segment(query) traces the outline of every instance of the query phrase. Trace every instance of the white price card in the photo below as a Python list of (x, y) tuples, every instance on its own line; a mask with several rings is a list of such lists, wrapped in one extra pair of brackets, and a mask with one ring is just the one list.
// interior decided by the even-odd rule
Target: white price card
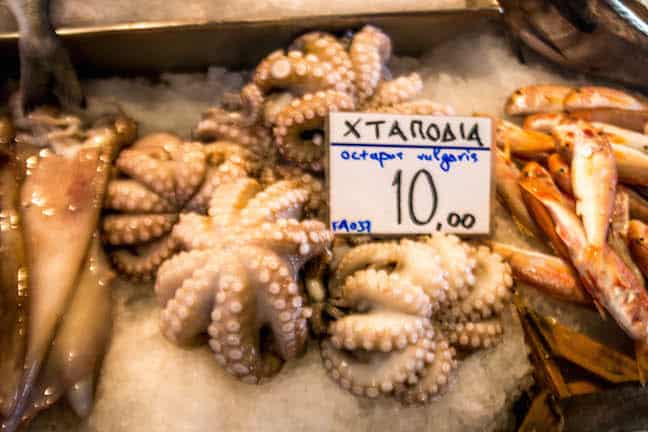
[(330, 228), (337, 234), (428, 234), (435, 231), (464, 234), (487, 234), (490, 228), (492, 120), (481, 117), (418, 116), (371, 113), (339, 112), (330, 114), (328, 126), (329, 151), (328, 178), (330, 194)]

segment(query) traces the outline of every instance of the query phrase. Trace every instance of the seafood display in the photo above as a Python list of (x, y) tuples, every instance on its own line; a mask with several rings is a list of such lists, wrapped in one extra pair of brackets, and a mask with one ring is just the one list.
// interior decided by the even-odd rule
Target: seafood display
[(94, 377), (105, 347), (111, 324), (109, 285), (113, 276), (100, 248), (97, 233), (100, 209), (110, 172), (110, 163), (122, 146), (128, 144), (135, 134), (135, 123), (124, 117), (101, 118), (90, 128), (68, 126), (81, 123), (78, 118), (74, 121), (53, 109), (40, 108), (16, 120), (16, 139), (2, 137), (8, 160), (3, 168), (2, 219), (3, 247), (14, 247), (17, 255), (3, 261), (3, 302), (7, 310), (7, 328), (3, 328), (3, 343), (9, 346), (2, 359), (3, 383), (2, 404), (5, 430), (13, 430), (65, 395), (73, 408), (80, 416), (87, 415), (92, 405), (94, 390)]
[[(392, 59), (392, 40), (380, 29), (369, 24), (343, 34), (310, 31), (263, 58), (249, 74), (238, 74), (234, 84), (218, 83), (217, 107), (212, 102), (194, 105), (190, 125), (148, 128), (157, 132), (138, 135), (135, 122), (121, 113), (132, 110), (117, 103), (119, 114), (90, 120), (92, 110), (78, 112), (83, 98), (68, 58), (52, 31), (45, 32), (47, 1), (9, 0), (21, 27), (21, 90), (11, 101), (10, 115), (0, 116), (0, 430), (28, 428), (39, 413), (63, 399), (79, 418), (94, 416), (95, 393), (119, 399), (118, 408), (136, 411), (139, 423), (89, 420), (83, 426), (99, 430), (134, 430), (151, 414), (139, 407), (158, 402), (140, 399), (144, 393), (166, 401), (150, 430), (168, 430), (169, 417), (193, 418), (203, 404), (222, 418), (227, 409), (259, 409), (252, 419), (222, 419), (223, 430), (252, 429), (282, 415), (264, 404), (262, 397), (310, 403), (315, 411), (330, 409), (328, 389), (345, 404), (342, 419), (366, 416), (368, 429), (404, 405), (426, 406), (412, 409), (429, 426), (435, 417), (467, 415), (462, 430), (492, 430), (523, 391), (536, 395), (521, 430), (541, 430), (549, 422), (577, 422), (581, 407), (620, 393), (639, 399), (644, 391), (626, 390), (648, 377), (648, 292), (648, 100), (639, 94), (596, 85), (540, 84), (518, 88), (505, 103), (492, 97), (507, 116), (493, 117), (497, 147), (492, 149), (497, 199), (493, 231), (489, 237), (465, 238), (437, 233), (420, 236), (336, 236), (327, 228), (329, 204), (326, 182), (326, 120), (330, 112), (345, 111), (448, 116), (456, 109), (422, 97), (438, 91), (427, 86), (471, 82), (410, 65), (416, 59)], [(567, 8), (552, 1), (544, 16), (533, 0), (513, 5), (503, 1), (508, 20), (525, 42), (573, 66), (588, 61)], [(594, 315), (611, 316), (607, 323), (623, 340), (613, 348), (538, 312), (530, 297), (546, 295)], [(565, 40), (549, 41), (521, 29), (520, 23), (555, 19), (560, 14)], [(606, 23), (595, 31), (608, 34), (617, 19), (606, 9), (589, 7), (584, 24)], [(482, 384), (503, 381), (503, 395), (492, 402), (494, 390), (478, 391), (467, 405), (463, 396)], [(644, 36), (617, 29), (610, 46), (633, 45)], [(643, 85), (641, 77), (608, 70), (600, 62), (595, 69), (606, 76)], [(143, 369), (151, 369), (148, 380), (162, 381), (131, 394)], [(108, 386), (100, 372), (105, 355), (115, 377)], [(586, 375), (573, 381), (561, 369), (568, 363)], [(41, 105), (51, 89), (62, 109)], [(112, 349), (128, 350), (132, 364), (109, 354)], [(177, 387), (210, 389), (187, 398)], [(320, 387), (301, 381), (308, 368)], [(173, 98), (194, 98), (195, 93), (170, 92)], [(100, 415), (113, 417), (117, 411), (106, 404)], [(208, 415), (187, 426), (202, 430)], [(501, 86), (508, 95), (521, 80)], [(167, 84), (142, 82), (158, 92)], [(504, 222), (515, 234), (502, 236)], [(158, 102), (145, 101), (137, 114)], [(563, 406), (568, 414), (552, 412), (554, 406)], [(541, 291), (530, 296), (525, 283)], [(160, 380), (174, 368), (176, 376)], [(35, 57), (41, 43), (48, 49)], [(632, 65), (643, 64), (643, 54)]]
[[(509, 115), (528, 115), (523, 128), (501, 121), (498, 127), (497, 144), (505, 150), (498, 157), (510, 163), (511, 156), (545, 161), (548, 169), (533, 161), (526, 162), (521, 172), (503, 163), (496, 165), (503, 176), (496, 175), (501, 196), (515, 217), (528, 233), (542, 233), (558, 256), (547, 256), (502, 245), (497, 245), (511, 263), (517, 278), (544, 288), (550, 294), (579, 303), (587, 302), (587, 292), (596, 306), (605, 309), (629, 335), (640, 344), (648, 343), (648, 299), (642, 274), (642, 222), (630, 219), (632, 215), (643, 217), (641, 210), (645, 204), (643, 197), (631, 188), (645, 185), (643, 177), (646, 156), (643, 135), (626, 129), (615, 123), (616, 116), (597, 118), (608, 122), (588, 122), (589, 113), (604, 109), (620, 112), (644, 112), (646, 105), (642, 99), (618, 90), (602, 87), (571, 88), (562, 86), (541, 85), (520, 88), (509, 99), (505, 109)], [(539, 147), (539, 135), (548, 145)], [(536, 225), (529, 221), (529, 213)]]
[(259, 169), (259, 162), (256, 155), (242, 146), (233, 143), (222, 141), (204, 145), (194, 142), (186, 142), (171, 134), (157, 133), (140, 138), (131, 146), (121, 152), (115, 163), (118, 172), (108, 184), (104, 207), (111, 212), (104, 216), (102, 224), (105, 242), (113, 247), (110, 255), (117, 270), (128, 277), (145, 280), (151, 280), (160, 264), (178, 249), (178, 244), (170, 234), (182, 211), (206, 212), (210, 199), (219, 186), (236, 179), (255, 174)]
[(427, 403), (442, 394), (451, 380), (451, 374), (457, 363), (455, 349), (472, 350), (491, 347), (496, 344), (502, 335), (499, 315), (510, 297), (512, 279), (509, 266), (484, 246), (474, 248), (454, 237), (439, 235), (418, 240), (402, 240), (398, 242), (373, 242), (354, 247), (343, 255), (334, 270), (334, 278), (330, 288), (332, 304), (349, 312), (330, 324), (328, 337), (322, 342), (321, 355), (328, 374), (344, 388), (359, 396), (374, 397), (390, 394), (407, 403)]
[(307, 32), (295, 40), (287, 51), (281, 50), (273, 52), (260, 62), (253, 74), (251, 82), (244, 86), (234, 105), (239, 111), (228, 110), (224, 107), (213, 108), (207, 111), (193, 133), (200, 140), (224, 139), (236, 141), (267, 157), (277, 151), (281, 157), (303, 168), (318, 172), (324, 170), (323, 159), (325, 153), (324, 122), (329, 112), (353, 110), (427, 115), (449, 115), (454, 112), (450, 107), (424, 99), (414, 100), (423, 88), (420, 76), (415, 73), (392, 79), (387, 66), (392, 50), (391, 40), (384, 32), (372, 26), (365, 26), (348, 41), (339, 39), (325, 32)]

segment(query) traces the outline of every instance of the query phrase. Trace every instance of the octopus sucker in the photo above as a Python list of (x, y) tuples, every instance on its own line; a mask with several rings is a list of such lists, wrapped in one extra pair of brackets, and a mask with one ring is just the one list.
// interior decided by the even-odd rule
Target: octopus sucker
[(460, 301), (444, 312), (449, 321), (456, 321), (460, 322), (473, 321), (489, 318), (500, 313), (509, 299), (511, 294), (509, 288), (513, 285), (512, 276), (510, 267), (504, 262), (499, 254), (493, 253), (485, 246), (479, 246), (475, 252), (476, 266), (474, 272), (475, 281), (474, 288), (466, 298)]
[(217, 188), (211, 201), (207, 216), (183, 214), (172, 235), (188, 251), (171, 258), (161, 267), (156, 282), (156, 294), (164, 309), (161, 315), (161, 327), (168, 338), (176, 343), (185, 343), (206, 331), (216, 360), (229, 373), (248, 383), (257, 383), (278, 371), (277, 356), (286, 362), (303, 352), (307, 335), (307, 318), (310, 314), (300, 291), (297, 274), (307, 261), (325, 252), (332, 240), (332, 235), (322, 222), (314, 220), (298, 220), (308, 199), (309, 190), (290, 180), (279, 181), (263, 189), (259, 183), (249, 178), (243, 178)]
[(195, 142), (186, 142), (171, 134), (159, 133), (143, 137), (132, 146), (121, 152), (117, 161), (118, 177), (109, 182), (105, 207), (108, 211), (103, 220), (102, 235), (105, 243), (109, 245), (111, 258), (119, 272), (129, 277), (146, 280), (153, 278), (158, 265), (178, 249), (178, 243), (169, 235), (180, 219), (180, 214), (187, 210), (205, 214), (215, 189), (234, 180), (257, 172), (260, 168), (259, 158), (249, 150), (237, 144), (223, 141), (203, 145)]
[(104, 204), (104, 208), (129, 213), (147, 212), (154, 213), (165, 213), (174, 211), (174, 205), (150, 190), (136, 180), (114, 179), (109, 183)]
[(298, 167), (289, 165), (276, 165), (272, 167), (267, 167), (262, 172), (260, 176), (261, 183), (265, 185), (269, 185), (282, 180), (288, 180), (296, 183), (301, 188), (305, 188), (308, 192), (309, 200), (304, 206), (305, 216), (312, 217), (323, 221), (327, 221), (328, 207), (328, 199), (327, 192), (322, 179), (311, 174)]
[(25, 257), (22, 222), (19, 215), (19, 172), (13, 147), (13, 129), (10, 119), (0, 116), (0, 418), (9, 416), (16, 401), (18, 387), (21, 379), (26, 342), (26, 325), (28, 317), (28, 276)]
[(269, 93), (274, 90), (280, 89), (287, 90), (299, 95), (317, 91), (331, 89), (345, 92), (349, 86), (348, 77), (341, 74), (339, 65), (336, 69), (332, 63), (321, 60), (316, 54), (306, 54), (294, 50), (286, 53), (282, 51), (276, 51), (265, 58), (256, 68), (253, 79), (254, 84), (264, 93)]
[(323, 170), (322, 159), (325, 152), (324, 144), (324, 121), (329, 112), (340, 111), (349, 111), (354, 109), (355, 105), (353, 98), (346, 93), (333, 90), (319, 91), (313, 94), (309, 93), (298, 99), (294, 100), (277, 115), (274, 130), (275, 142), (280, 153), (286, 158), (304, 167), (318, 171)]
[(349, 50), (349, 54), (355, 76), (355, 85), (358, 104), (361, 105), (373, 95), (378, 85), (383, 78), (383, 70), (391, 55), (392, 48), (390, 39), (387, 35), (377, 28), (373, 26), (367, 25), (354, 35)]
[(313, 54), (323, 61), (330, 62), (338, 72), (342, 75), (343, 79), (353, 80), (353, 75), (351, 61), (344, 44), (330, 34), (316, 31), (307, 33), (295, 39), (289, 48), (290, 51), (297, 50), (309, 54)]
[(157, 298), (161, 306), (164, 306), (173, 296), (177, 287), (181, 285), (185, 279), (190, 278), (197, 268), (204, 266), (210, 255), (208, 251), (200, 250), (192, 250), (191, 252), (183, 251), (166, 260), (160, 267), (157, 273), (154, 290)]
[(172, 228), (178, 219), (178, 215), (174, 213), (168, 214), (132, 215), (108, 215), (103, 218), (103, 228), (104, 232), (109, 233), (105, 237), (108, 244), (116, 245), (142, 243), (156, 239), (170, 232)]
[(153, 279), (158, 268), (165, 260), (178, 250), (179, 246), (178, 242), (172, 235), (168, 235), (156, 240), (142, 245), (138, 245), (134, 250), (122, 249), (122, 248), (115, 250), (110, 253), (111, 260), (118, 272), (127, 277), (137, 280), (149, 281)]
[(433, 247), (439, 255), (441, 265), (447, 274), (445, 275), (449, 285), (448, 290), (448, 301), (454, 301), (465, 298), (469, 295), (476, 281), (474, 270), (477, 264), (474, 248), (463, 242), (456, 236), (450, 235), (433, 234), (425, 239), (425, 243)]
[(269, 155), (270, 151), (271, 137), (270, 133), (263, 127), (256, 124), (249, 125), (244, 116), (238, 113), (234, 116), (222, 108), (211, 108), (201, 116), (202, 117), (198, 124), (194, 129), (192, 134), (195, 139), (206, 142), (222, 140), (239, 144), (259, 155)]
[(405, 404), (421, 404), (428, 403), (436, 397), (440, 396), (448, 387), (452, 378), (451, 373), (457, 366), (457, 362), (455, 358), (455, 350), (449, 344), (447, 340), (441, 333), (438, 333), (433, 343), (433, 361), (426, 367), (422, 373), (422, 377), (410, 388), (406, 388), (397, 392), (397, 397)]
[(330, 340), (336, 348), (349, 350), (360, 349), (389, 352), (395, 349), (403, 349), (410, 343), (422, 337), (427, 320), (423, 318), (409, 315), (405, 313), (397, 313), (385, 311), (373, 311), (369, 314), (355, 314), (343, 317), (330, 324), (329, 330)]
[(495, 345), (502, 336), (503, 332), (501, 321), (499, 318), (495, 318), (478, 322), (456, 323), (442, 323), (442, 331), (447, 335), (449, 343), (454, 346), (464, 349), (471, 349), (488, 348)]
[(390, 81), (382, 81), (377, 87), (374, 94), (368, 102), (367, 109), (382, 107), (393, 107), (410, 100), (421, 92), (423, 88), (423, 84), (420, 76), (417, 72), (406, 76), (402, 76)]
[(357, 350), (352, 352), (336, 348), (331, 340), (326, 339), (321, 342), (321, 355), (324, 366), (330, 376), (343, 388), (358, 396), (374, 398), (384, 394), (392, 394), (397, 386), (407, 382), (410, 377), (416, 377), (434, 357), (433, 352), (434, 344), (427, 335), (418, 339), (416, 343), (409, 345), (403, 349), (390, 352), (361, 351)]

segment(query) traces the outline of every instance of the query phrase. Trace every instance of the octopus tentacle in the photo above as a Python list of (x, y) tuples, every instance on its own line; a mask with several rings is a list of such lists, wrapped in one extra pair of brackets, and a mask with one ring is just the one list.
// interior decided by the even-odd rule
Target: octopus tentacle
[(513, 282), (510, 267), (502, 259), (500, 255), (490, 252), (486, 246), (479, 246), (476, 251), (475, 285), (473, 290), (468, 297), (456, 304), (446, 312), (450, 320), (463, 321), (476, 321), (496, 315), (503, 309), (505, 302), (511, 297), (510, 288)]
[(271, 139), (269, 134), (264, 127), (252, 125), (247, 125), (242, 116), (232, 116), (232, 113), (226, 111), (221, 108), (211, 108), (204, 114), (193, 132), (193, 136), (197, 139), (204, 141), (224, 140), (238, 143), (258, 154), (264, 154), (268, 153)]
[(423, 83), (418, 73), (413, 73), (406, 76), (402, 76), (393, 80), (381, 82), (376, 89), (374, 94), (369, 101), (367, 105), (367, 109), (382, 108), (391, 107), (407, 101), (411, 99), (421, 92), (423, 88)]
[(260, 118), (263, 110), (264, 98), (260, 88), (255, 83), (249, 83), (242, 88), (240, 93), (241, 111), (243, 117), (247, 119), (246, 124), (250, 126), (257, 122)]
[(366, 269), (348, 276), (342, 289), (341, 297), (344, 301), (345, 306), (358, 308), (362, 310), (385, 307), (407, 314), (428, 317), (431, 312), (432, 303), (421, 287), (412, 284), (407, 278), (402, 278), (396, 274), (389, 274), (383, 270)]
[(323, 184), (322, 180), (306, 172), (302, 169), (296, 166), (278, 165), (271, 168), (265, 169), (261, 175), (261, 182), (266, 185), (272, 184), (281, 180), (288, 180), (296, 183), (301, 188), (305, 188), (308, 192), (309, 197), (308, 202), (304, 204), (304, 209), (307, 216), (315, 217), (321, 220), (326, 220), (326, 216), (328, 209), (328, 201), (327, 192)]
[(383, 311), (366, 314), (353, 314), (337, 320), (330, 325), (329, 329), (330, 339), (334, 346), (339, 349), (343, 348), (348, 350), (363, 349), (370, 351), (390, 352), (395, 349), (401, 350), (414, 343), (424, 335), (426, 322), (425, 318), (399, 313)]
[(325, 251), (333, 238), (332, 234), (322, 222), (313, 220), (297, 221), (293, 219), (281, 219), (274, 224), (266, 223), (261, 225), (260, 229), (243, 234), (241, 239), (252, 244), (262, 243), (276, 251), (289, 254), (293, 257), (293, 264), (301, 264)]
[(277, 147), (280, 153), (286, 158), (302, 166), (318, 171), (323, 169), (322, 160), (324, 153), (324, 137), (323, 133), (324, 121), (329, 112), (352, 110), (355, 105), (352, 97), (345, 93), (332, 90), (328, 90), (305, 95), (301, 98), (294, 100), (276, 116), (276, 124), (273, 130)]
[(169, 201), (175, 203), (175, 187), (174, 172), (175, 164), (171, 163), (172, 157), (171, 152), (176, 153), (181, 143), (180, 139), (171, 134), (163, 133), (155, 133), (138, 140), (133, 146), (122, 151), (115, 164), (119, 170)]
[(426, 364), (433, 361), (432, 342), (428, 336), (419, 338), (416, 344), (407, 346), (404, 350), (387, 353), (381, 353), (371, 352), (367, 359), (358, 358), (351, 353), (336, 348), (330, 340), (326, 339), (321, 342), (321, 356), (325, 367), (330, 376), (344, 388), (359, 396), (374, 398), (382, 394), (391, 394), (397, 385), (412, 380), (416, 380), (417, 373), (424, 369)]
[(213, 218), (204, 216), (194, 213), (185, 213), (180, 215), (179, 221), (174, 227), (171, 236), (182, 248), (190, 250), (201, 250), (210, 249), (222, 244), (224, 234), (221, 225)]
[(348, 85), (330, 62), (320, 60), (315, 54), (305, 54), (299, 51), (290, 51), (286, 53), (282, 50), (271, 53), (257, 66), (253, 79), (254, 84), (265, 94), (275, 89), (286, 89), (297, 94), (303, 94), (322, 90), (333, 89), (341, 91), (345, 91)]
[(501, 339), (503, 332), (500, 318), (491, 319), (477, 322), (457, 323), (442, 323), (443, 330), (448, 337), (450, 344), (463, 348), (471, 349), (488, 348), (498, 343)]
[(336, 268), (336, 284), (341, 284), (349, 275), (370, 265), (375, 268), (383, 267), (389, 265), (394, 264), (398, 261), (400, 253), (399, 244), (391, 242), (384, 243), (370, 243), (358, 246), (354, 248), (342, 258)]
[(221, 266), (218, 255), (203, 262), (202, 266), (196, 269), (190, 277), (185, 279), (165, 304), (160, 319), (160, 327), (163, 334), (170, 340), (179, 344), (189, 343), (209, 325), (211, 318), (211, 313)]
[(249, 200), (246, 207), (241, 211), (242, 225), (247, 226), (257, 224), (263, 221), (271, 221), (283, 218), (291, 218), (298, 217), (302, 207), (308, 200), (308, 190), (297, 187), (296, 182), (286, 181), (280, 181), (270, 186)]
[(357, 93), (358, 102), (362, 104), (374, 94), (375, 90), (383, 76), (383, 69), (390, 57), (392, 48), (390, 38), (378, 28), (368, 25), (360, 30), (353, 38), (350, 48), (350, 57), (355, 75), (355, 85)]
[(245, 208), (249, 200), (261, 192), (261, 187), (255, 180), (248, 178), (242, 178), (238, 180), (223, 186), (218, 189), (218, 193), (214, 194), (210, 202), (210, 208), (208, 213), (212, 221), (222, 226), (233, 225), (238, 218), (240, 211)]
[(450, 347), (448, 342), (441, 333), (437, 333), (432, 350), (434, 354), (434, 360), (427, 367), (423, 373), (423, 376), (415, 386), (406, 390), (399, 396), (404, 403), (425, 403), (446, 390), (451, 378), (450, 374), (457, 366), (454, 349)]
[(170, 257), (178, 248), (179, 244), (172, 235), (168, 235), (139, 248), (135, 254), (125, 249), (114, 250), (111, 254), (111, 259), (116, 269), (121, 273), (133, 279), (150, 280), (154, 277), (156, 271), (163, 261)]
[(196, 269), (203, 266), (209, 257), (209, 252), (201, 250), (193, 250), (188, 252), (184, 251), (170, 258), (163, 263), (158, 270), (154, 290), (161, 306), (165, 306), (167, 303), (175, 294), (176, 289), (182, 284), (182, 281), (192, 276)]
[(455, 300), (466, 298), (469, 294), (475, 282), (475, 278), (473, 271), (476, 265), (476, 260), (474, 256), (474, 250), (469, 246), (461, 241), (457, 236), (448, 235), (435, 234), (425, 239), (425, 243), (433, 247), (439, 255), (443, 269), (447, 272), (446, 279), (449, 284), (447, 300), (454, 302)]
[(167, 213), (165, 214), (147, 214), (141, 215), (133, 214), (107, 215), (104, 217), (103, 224), (104, 237), (108, 244), (117, 245), (131, 245), (137, 243), (144, 243), (158, 238), (170, 232), (179, 217), (174, 213)]
[[(350, 58), (344, 45), (332, 35), (324, 32), (311, 32), (303, 35), (296, 39), (290, 46), (290, 50), (298, 50), (306, 53), (313, 54), (323, 61), (331, 63), (335, 69), (340, 75), (345, 82), (352, 83), (354, 79), (354, 75)], [(349, 87), (348, 91), (353, 90)]]
[(147, 188), (135, 180), (116, 179), (109, 182), (105, 200), (104, 207), (113, 210), (131, 213), (139, 213), (143, 212), (158, 213), (166, 213), (174, 211), (175, 207), (169, 202)]

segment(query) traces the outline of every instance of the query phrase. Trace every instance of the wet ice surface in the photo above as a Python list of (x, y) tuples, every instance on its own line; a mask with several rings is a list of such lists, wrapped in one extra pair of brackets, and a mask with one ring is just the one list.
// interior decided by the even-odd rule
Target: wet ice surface
[[(370, 8), (364, 0), (231, 0), (190, 0), (180, 1), (158, 0), (110, 0), (109, 4), (106, 0), (51, 0), (51, 15), (54, 26), (70, 26), (103, 25), (133, 22), (172, 21), (196, 21), (247, 20), (253, 17), (257, 19), (276, 19), (284, 17), (296, 17), (312, 15), (332, 15), (366, 13), (378, 10), (385, 12), (396, 12), (421, 10), (421, 2), (417, 0), (372, 0)], [(4, 2), (0, 2), (0, 31), (15, 31), (15, 23)], [(463, 0), (430, 0), (423, 6), (428, 9), (462, 7), (467, 3)]]
[[(158, 309), (150, 287), (137, 287), (120, 282), (115, 289), (115, 324), (113, 338), (100, 378), (96, 406), (90, 418), (80, 423), (63, 404), (39, 417), (33, 425), (32, 431), (188, 431), (220, 430), (305, 431), (471, 431), (510, 430), (512, 426), (510, 412), (511, 403), (529, 382), (530, 369), (520, 328), (510, 313), (506, 314), (504, 342), (494, 349), (481, 351), (462, 361), (453, 385), (444, 397), (426, 407), (405, 408), (395, 401), (357, 399), (341, 389), (324, 374), (316, 344), (311, 345), (305, 357), (286, 365), (279, 375), (269, 383), (258, 387), (241, 384), (223, 372), (213, 359), (207, 347), (181, 349), (164, 340), (158, 330)], [(454, 105), (460, 115), (476, 111), (500, 116), (505, 99), (517, 86), (543, 82), (581, 81), (576, 78), (561, 75), (534, 60), (528, 65), (519, 64), (503, 38), (488, 32), (463, 37), (434, 49), (421, 60), (400, 59), (395, 62), (395, 70), (419, 69), (425, 79), (425, 93), (429, 98)], [(140, 123), (142, 131), (173, 130), (187, 137), (204, 108), (217, 101), (224, 90), (241, 84), (240, 76), (212, 68), (211, 75), (164, 75), (160, 82), (114, 79), (85, 82), (94, 111), (113, 101), (119, 101), (125, 111)], [(526, 288), (534, 306), (570, 325), (602, 335), (604, 339), (622, 339), (610, 319), (604, 324), (594, 311), (550, 301)], [(496, 209), (495, 238), (525, 245), (504, 211)]]

